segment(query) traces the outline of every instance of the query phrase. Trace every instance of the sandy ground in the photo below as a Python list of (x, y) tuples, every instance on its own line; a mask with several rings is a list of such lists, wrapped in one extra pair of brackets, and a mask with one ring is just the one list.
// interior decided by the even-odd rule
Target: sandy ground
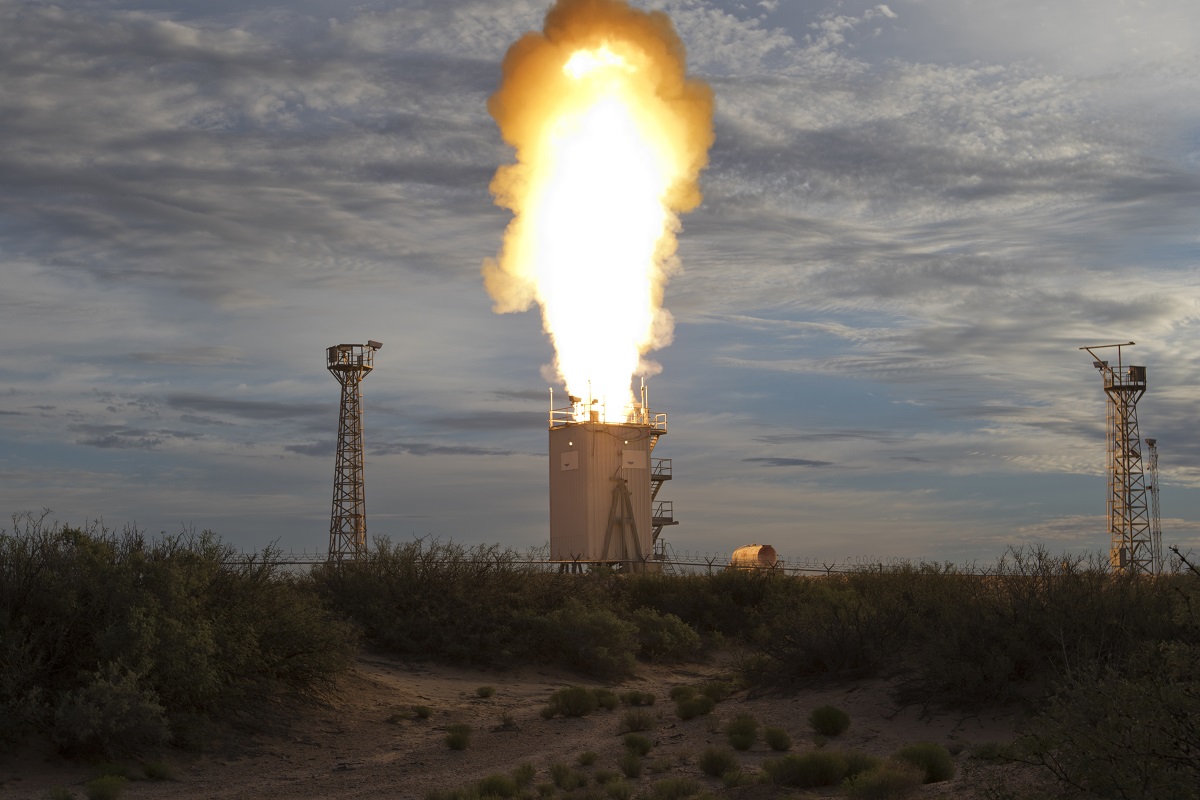
[[(538, 768), (535, 783), (549, 781), (547, 767), (556, 761), (574, 765), (580, 752), (597, 752), (596, 763), (583, 771), (614, 770), (624, 749), (617, 726), (624, 707), (583, 718), (544, 720), (539, 713), (554, 689), (584, 681), (567, 672), (533, 669), (510, 672), (486, 672), (412, 663), (365, 653), (343, 683), (340, 695), (324, 707), (302, 710), (287, 727), (230, 738), (202, 754), (167, 753), (177, 779), (164, 782), (139, 781), (128, 784), (124, 798), (423, 798), (433, 789), (457, 787), (528, 761)], [(793, 696), (748, 698), (740, 693), (718, 705), (711, 717), (679, 721), (667, 694), (672, 686), (702, 682), (727, 674), (728, 668), (717, 665), (640, 666), (638, 677), (611, 688), (651, 691), (659, 700), (650, 708), (658, 717), (658, 729), (648, 734), (657, 744), (644, 763), (662, 771), (645, 770), (635, 784), (642, 789), (667, 776), (692, 776), (721, 796), (753, 798), (776, 796), (760, 787), (727, 790), (700, 771), (695, 761), (706, 746), (726, 744), (719, 725), (739, 713), (750, 712), (764, 725), (783, 726), (792, 736), (794, 753), (814, 747), (806, 718), (814, 707), (832, 703), (851, 715), (851, 729), (826, 746), (861, 749), (884, 757), (909, 742), (934, 741), (957, 750), (958, 773), (953, 781), (923, 787), (919, 797), (993, 798), (1000, 782), (1022, 784), (1027, 780), (1019, 771), (988, 767), (969, 757), (971, 743), (1010, 740), (1020, 717), (1014, 708), (973, 715), (894, 705), (886, 681), (868, 681), (804, 691)], [(0, 798), (39, 798), (53, 787), (66, 787), (84, 798), (84, 783), (96, 774), (94, 766), (63, 761), (48, 749), (32, 749), (0, 761)], [(446, 727), (465, 722), (474, 730), (467, 750), (453, 751), (445, 745)], [(740, 757), (747, 768), (776, 755), (760, 742)], [(397, 718), (417, 704), (434, 709), (429, 720)], [(483, 700), (475, 694), (479, 686), (495, 686), (495, 695)], [(799, 793), (807, 797), (837, 796), (835, 789)], [(501, 726), (501, 714), (509, 714), (515, 726)]]

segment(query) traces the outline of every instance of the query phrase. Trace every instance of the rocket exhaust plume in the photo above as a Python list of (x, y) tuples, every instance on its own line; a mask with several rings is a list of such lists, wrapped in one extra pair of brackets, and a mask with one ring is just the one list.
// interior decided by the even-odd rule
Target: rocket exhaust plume
[(548, 10), (542, 32), (529, 32), (511, 46), (502, 64), (502, 83), (487, 105), (505, 141), (516, 150), (516, 162), (499, 167), (490, 186), (497, 204), (513, 212), (499, 256), (483, 262), (483, 278), (497, 313), (526, 311), (536, 300), (556, 352), (554, 366), (569, 394), (603, 401), (608, 421), (617, 421), (632, 402), (631, 377), (656, 373), (659, 367), (642, 356), (671, 342), (673, 319), (662, 303), (666, 280), (680, 268), (675, 253), (679, 214), (692, 210), (702, 201), (697, 181), (713, 139), (711, 87), (699, 80), (686, 78), (685, 49), (666, 14), (633, 9), (623, 0), (559, 0)]

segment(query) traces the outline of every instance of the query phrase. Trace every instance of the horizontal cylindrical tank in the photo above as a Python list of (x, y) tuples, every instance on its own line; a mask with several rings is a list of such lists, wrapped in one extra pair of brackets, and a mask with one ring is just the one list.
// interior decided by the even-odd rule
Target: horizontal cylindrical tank
[(773, 546), (769, 545), (752, 544), (736, 548), (731, 557), (730, 566), (741, 568), (760, 568), (769, 569), (775, 567), (778, 560), (777, 553)]

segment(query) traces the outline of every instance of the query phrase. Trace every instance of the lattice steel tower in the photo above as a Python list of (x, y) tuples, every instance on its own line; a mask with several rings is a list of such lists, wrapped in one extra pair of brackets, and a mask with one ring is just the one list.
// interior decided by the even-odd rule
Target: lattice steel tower
[(366, 551), (366, 517), (365, 513), (363, 425), (361, 381), (372, 371), (375, 352), (383, 346), (381, 342), (371, 340), (364, 344), (341, 344), (327, 348), (327, 368), (341, 385), (341, 396), (328, 555), (328, 560), (336, 562), (360, 558)]
[(1153, 570), (1155, 574), (1161, 574), (1164, 568), (1162, 548), (1162, 537), (1159, 501), (1160, 485), (1158, 467), (1158, 458), (1157, 439), (1148, 437), (1145, 441), (1147, 447), (1150, 478), (1149, 490), (1151, 497), (1151, 535)]
[[(1093, 364), (1101, 373), (1107, 398), (1107, 469), (1108, 485), (1107, 506), (1110, 540), (1110, 561), (1115, 570), (1151, 574), (1154, 570), (1153, 544), (1142, 462), (1136, 405), (1147, 389), (1146, 367), (1123, 365), (1121, 348), (1135, 343), (1083, 347), (1094, 359)], [(1101, 360), (1094, 350), (1116, 347), (1118, 364), (1114, 367), (1106, 360)]]

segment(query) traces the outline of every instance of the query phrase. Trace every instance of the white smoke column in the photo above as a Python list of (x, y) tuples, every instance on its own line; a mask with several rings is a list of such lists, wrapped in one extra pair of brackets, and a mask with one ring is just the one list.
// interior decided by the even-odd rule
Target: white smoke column
[(542, 33), (528, 33), (511, 46), (503, 62), (503, 83), (487, 104), (506, 142), (515, 147), (516, 162), (499, 168), (490, 187), (498, 204), (514, 212), (499, 255), (483, 264), (484, 282), (498, 313), (525, 311), (536, 300), (556, 351), (555, 366), (569, 394), (602, 400), (612, 421), (632, 402), (631, 377), (653, 369), (641, 356), (670, 343), (674, 323), (662, 304), (666, 280), (677, 268), (675, 233), (679, 230), (678, 214), (693, 209), (701, 200), (697, 181), (712, 141), (712, 92), (705, 83), (686, 78), (684, 48), (665, 13), (633, 10), (622, 0), (560, 0), (548, 11)]

